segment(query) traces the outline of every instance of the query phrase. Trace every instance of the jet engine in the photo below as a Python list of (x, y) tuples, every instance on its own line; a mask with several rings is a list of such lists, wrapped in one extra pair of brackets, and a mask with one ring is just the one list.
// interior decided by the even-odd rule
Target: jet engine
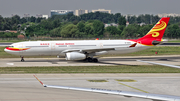
[(82, 53), (74, 52), (69, 52), (71, 53), (66, 53), (66, 60), (81, 60), (86, 59), (86, 55)]

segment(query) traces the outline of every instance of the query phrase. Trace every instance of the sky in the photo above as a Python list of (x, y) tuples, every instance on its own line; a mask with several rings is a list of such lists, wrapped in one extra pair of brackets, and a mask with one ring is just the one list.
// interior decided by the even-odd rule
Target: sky
[(12, 14), (16, 14), (22, 16), (26, 13), (31, 14), (29, 15), (34, 16), (37, 14), (50, 15), (50, 10), (68, 10), (85, 9), (90, 10), (101, 9), (105, 9), (112, 10), (112, 13), (120, 13), (124, 15), (127, 14), (137, 15), (142, 14), (152, 14), (157, 15), (155, 14), (170, 13), (175, 13), (180, 14), (180, 0), (0, 0), (0, 15), (2, 15), (4, 17), (11, 17)]

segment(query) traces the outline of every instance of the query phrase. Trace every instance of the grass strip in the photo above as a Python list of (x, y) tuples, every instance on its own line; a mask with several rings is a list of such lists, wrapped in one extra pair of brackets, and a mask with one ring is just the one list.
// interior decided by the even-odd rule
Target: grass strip
[(116, 81), (123, 82), (138, 82), (136, 80), (130, 79), (116, 79)]
[(93, 82), (109, 82), (106, 80), (88, 80), (86, 81)]
[(0, 74), (17, 74), (34, 73), (49, 73), (47, 74), (56, 73), (180, 73), (180, 69), (167, 67), (156, 65), (120, 65), (116, 66), (70, 66), (52, 67), (0, 67)]

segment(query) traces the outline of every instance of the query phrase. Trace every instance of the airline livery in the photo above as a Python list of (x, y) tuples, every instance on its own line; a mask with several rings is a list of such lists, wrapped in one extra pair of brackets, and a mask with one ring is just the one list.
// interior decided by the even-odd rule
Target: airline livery
[(107, 54), (120, 54), (129, 53), (146, 49), (156, 45), (161, 44), (164, 33), (168, 24), (170, 18), (168, 17), (163, 17), (144, 37), (138, 39), (118, 40), (82, 40), (76, 41), (78, 40), (68, 41), (30, 41), (14, 43), (12, 44), (8, 47), (4, 49), (4, 51), (11, 54), (18, 55), (21, 57), (21, 61), (24, 61), (24, 56), (39, 56), (46, 55), (50, 56), (51, 55), (58, 56), (62, 57), (62, 56), (66, 58), (66, 60), (86, 60), (90, 62), (98, 62), (98, 59), (93, 57), (98, 55)]

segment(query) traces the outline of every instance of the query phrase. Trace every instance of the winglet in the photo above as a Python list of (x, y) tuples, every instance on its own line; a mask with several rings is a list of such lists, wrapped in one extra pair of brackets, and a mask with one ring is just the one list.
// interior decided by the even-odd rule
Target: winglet
[(41, 82), (35, 75), (33, 75), (45, 88), (47, 86)]
[(130, 46), (128, 47), (134, 47), (138, 44), (136, 43), (135, 43)]

